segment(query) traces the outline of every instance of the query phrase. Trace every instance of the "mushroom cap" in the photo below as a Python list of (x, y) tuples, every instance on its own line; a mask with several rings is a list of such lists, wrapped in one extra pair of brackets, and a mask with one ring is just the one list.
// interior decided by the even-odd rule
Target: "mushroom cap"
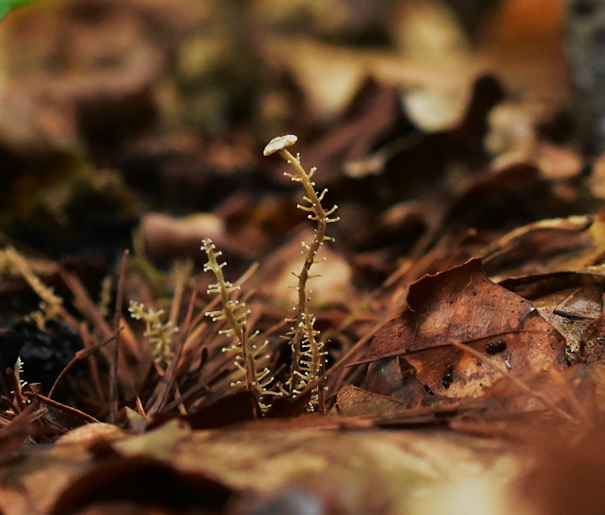
[(263, 156), (268, 156), (273, 154), (285, 148), (289, 147), (293, 145), (297, 142), (297, 136), (293, 135), (284, 135), (273, 138), (266, 146), (263, 151)]

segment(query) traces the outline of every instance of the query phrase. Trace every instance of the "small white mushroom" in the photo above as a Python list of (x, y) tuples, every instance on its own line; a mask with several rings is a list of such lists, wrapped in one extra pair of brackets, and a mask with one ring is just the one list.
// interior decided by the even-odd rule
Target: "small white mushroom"
[(268, 156), (273, 154), (293, 145), (297, 142), (297, 136), (293, 135), (286, 135), (282, 136), (276, 137), (270, 141), (264, 149), (263, 154), (264, 156)]

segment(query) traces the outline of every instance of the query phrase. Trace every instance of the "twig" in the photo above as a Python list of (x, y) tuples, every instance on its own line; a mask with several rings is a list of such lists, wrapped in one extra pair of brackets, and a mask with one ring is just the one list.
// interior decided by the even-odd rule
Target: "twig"
[(155, 400), (147, 411), (148, 418), (151, 418), (161, 410), (165, 406), (169, 394), (175, 382), (177, 372), (182, 352), (189, 330), (193, 316), (193, 311), (198, 292), (195, 288), (191, 294), (187, 314), (181, 330), (178, 335), (176, 348), (166, 372), (159, 383), (154, 392), (156, 396)]
[(113, 357), (111, 361), (111, 368), (109, 386), (110, 422), (115, 425), (118, 408), (118, 370), (119, 348), (119, 340), (118, 336), (120, 329), (121, 313), (122, 313), (124, 294), (124, 285), (128, 260), (129, 251), (125, 249), (121, 262), (117, 289), (113, 327), (115, 338), (113, 353)]
[(89, 357), (111, 342), (119, 336), (119, 332), (124, 328), (120, 327), (118, 333), (99, 343), (91, 347), (77, 351), (75, 355), (69, 363), (64, 368), (55, 380), (48, 394), (48, 398), (52, 398), (53, 394), (59, 383), (67, 373), (76, 363)]
[(89, 422), (98, 424), (99, 420), (84, 412), (72, 407), (66, 405), (35, 392), (27, 392), (26, 395), (28, 397), (33, 397), (48, 405), (65, 412), (79, 417)]

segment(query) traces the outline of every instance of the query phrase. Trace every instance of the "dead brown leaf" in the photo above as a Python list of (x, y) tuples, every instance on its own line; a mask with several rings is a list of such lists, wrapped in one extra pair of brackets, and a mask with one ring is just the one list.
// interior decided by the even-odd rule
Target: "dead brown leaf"
[(497, 276), (497, 280), (566, 272), (602, 275), (603, 261), (605, 254), (605, 221), (601, 215), (594, 216), (575, 216), (558, 219), (543, 220), (515, 229), (490, 245), (483, 252), (483, 258), (487, 269), (492, 276)]
[[(105, 508), (117, 502), (133, 508), (143, 505), (151, 509), (205, 509), (210, 513), (224, 513), (226, 501), (246, 513), (245, 506), (269, 506), (278, 499), (286, 500), (297, 495), (311, 496), (326, 513), (423, 513), (421, 507), (436, 502), (432, 497), (447, 485), (461, 487), (483, 478), (490, 487), (490, 495), (474, 501), (489, 506), (494, 502), (493, 495), (502, 495), (518, 471), (518, 464), (511, 460), (507, 445), (497, 441), (479, 443), (475, 439), (449, 433), (374, 431), (338, 431), (322, 429), (264, 428), (260, 427), (224, 429), (217, 431), (193, 431), (175, 421), (146, 434), (109, 441), (87, 442), (85, 446), (76, 443), (59, 445), (49, 449), (39, 448), (23, 456), (17, 467), (0, 470), (0, 509), (15, 515), (38, 513), (63, 513), (86, 509)], [(442, 502), (454, 498), (439, 495)]]
[(435, 393), (449, 397), (482, 396), (487, 388), (502, 378), (502, 373), (478, 358), (452, 346), (452, 342), (461, 342), (496, 360), (513, 373), (520, 375), (538, 374), (554, 366), (560, 366), (564, 358), (564, 340), (551, 324), (545, 321), (531, 303), (489, 280), (477, 259), (436, 275), (426, 277), (411, 285), (408, 296), (408, 306), (399, 317), (391, 322), (375, 336), (366, 361), (373, 361), (390, 356), (402, 356), (415, 368), (417, 377)]

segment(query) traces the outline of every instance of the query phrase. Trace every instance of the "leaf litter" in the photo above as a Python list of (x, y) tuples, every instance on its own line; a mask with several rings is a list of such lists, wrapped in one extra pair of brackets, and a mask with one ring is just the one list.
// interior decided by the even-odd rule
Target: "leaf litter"
[[(406, 0), (400, 3), (308, 2), (192, 3), (143, 0), (116, 2), (65, 0), (34, 4), (11, 13), (1, 24), (0, 136), (1, 188), (0, 334), (3, 370), (0, 421), (0, 508), (3, 513), (203, 512), (216, 513), (469, 513), (470, 502), (477, 513), (599, 513), (603, 501), (595, 486), (601, 464), (602, 412), (605, 401), (603, 278), (602, 157), (588, 153), (574, 114), (560, 28), (565, 23), (584, 24), (578, 12), (566, 13), (553, 0), (486, 2), (482, 12), (465, 11), (460, 2)], [(288, 165), (261, 156), (262, 148), (275, 134), (298, 134), (298, 165), (316, 169), (317, 195), (338, 206), (339, 222), (329, 226), (336, 241), (323, 248), (301, 312), (307, 338), (322, 337), (325, 366), (295, 395), (279, 395), (262, 418), (251, 390), (232, 387), (241, 382), (227, 349), (233, 346), (227, 322), (206, 317), (221, 308), (207, 292), (213, 280), (202, 272), (201, 239), (211, 237), (222, 252), (235, 301), (248, 307), (244, 334), (267, 342), (267, 367), (284, 386), (293, 360), (293, 348), (277, 336), (288, 330), (297, 293), (292, 287), (302, 270), (301, 241), (314, 241), (298, 209), (299, 194), (283, 174)], [(129, 317), (128, 302), (136, 300), (145, 321)], [(313, 394), (318, 412), (305, 414)]]

